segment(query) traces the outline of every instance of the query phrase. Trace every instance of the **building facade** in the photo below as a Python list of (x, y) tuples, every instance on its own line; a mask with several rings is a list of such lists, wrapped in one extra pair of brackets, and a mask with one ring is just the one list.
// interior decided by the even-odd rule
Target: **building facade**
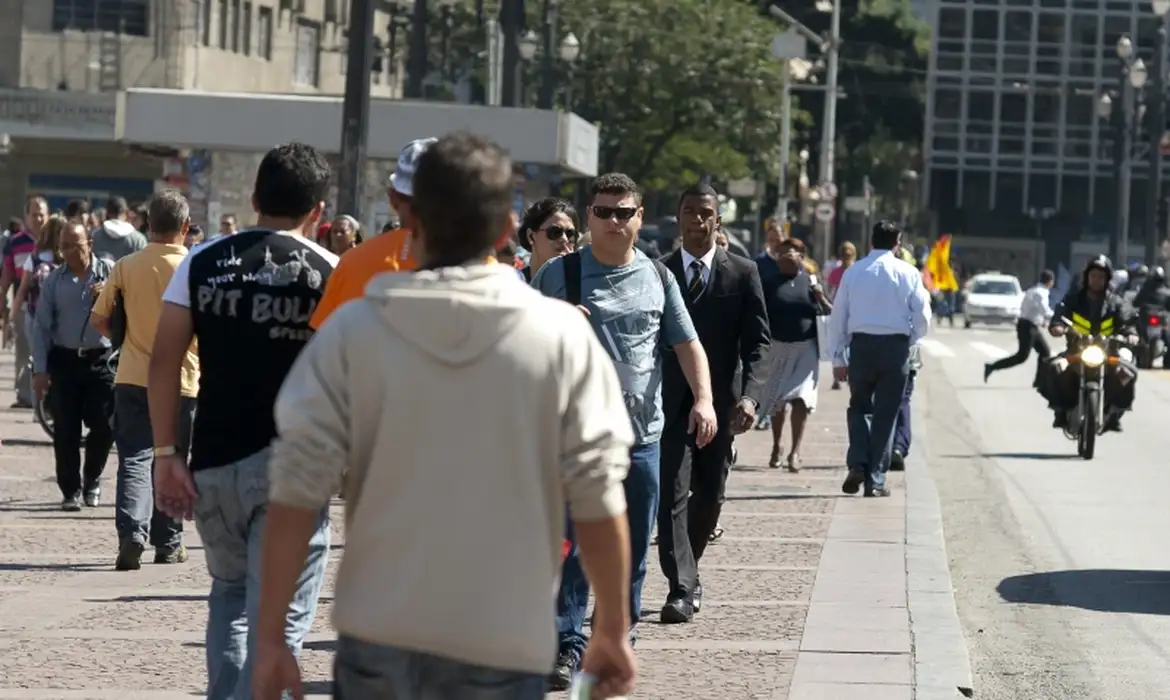
[[(1115, 49), (1123, 34), (1132, 37), (1136, 51), (1151, 67), (1158, 22), (1148, 3), (1131, 0), (933, 0), (929, 2), (933, 32), (926, 111), (926, 196), (937, 233), (1034, 241), (1041, 260), (1067, 262), (1073, 267), (1090, 251), (1101, 251), (1116, 222), (1118, 208), (1114, 160), (1115, 122), (1098, 115), (1097, 104), (1103, 94), (1112, 94), (1119, 109), (1123, 67)], [(1151, 123), (1143, 119), (1135, 138), (1130, 237), (1131, 258), (1139, 258), (1148, 225), (1144, 218)]]
[[(136, 201), (148, 197), (163, 179), (186, 186), (192, 179), (187, 172), (175, 174), (175, 159), (186, 161), (190, 153), (168, 153), (165, 148), (148, 151), (124, 146), (115, 140), (116, 93), (129, 88), (163, 88), (187, 91), (337, 95), (344, 91), (348, 0), (8, 0), (0, 3), (0, 134), (8, 134), (10, 146), (0, 157), (0, 214), (18, 214), (28, 193), (46, 194), (55, 208), (76, 197), (100, 203), (115, 193)], [(198, 209), (215, 219), (220, 208), (246, 206), (257, 153), (196, 153), (199, 183), (191, 193)], [(371, 76), (373, 97), (397, 97), (401, 81), (398, 61), (382, 61), (384, 71)], [(379, 12), (375, 26), (386, 28), (391, 18)]]

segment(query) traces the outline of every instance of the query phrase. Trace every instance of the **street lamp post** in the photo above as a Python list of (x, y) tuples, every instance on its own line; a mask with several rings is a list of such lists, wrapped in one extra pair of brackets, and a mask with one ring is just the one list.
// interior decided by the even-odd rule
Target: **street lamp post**
[(423, 87), (425, 78), (428, 71), (428, 60), (427, 56), (428, 42), (427, 34), (428, 0), (415, 0), (411, 17), (411, 29), (405, 88), (405, 97), (419, 99), (423, 97)]
[[(1142, 90), (1149, 75), (1143, 60), (1134, 56), (1134, 46), (1129, 36), (1123, 36), (1117, 41), (1116, 52), (1122, 63), (1119, 97), (1121, 103), (1115, 126), (1115, 179), (1117, 186), (1117, 201), (1116, 224), (1111, 237), (1110, 253), (1115, 265), (1128, 266), (1128, 246), (1131, 206), (1133, 140), (1137, 125), (1138, 102), (1142, 97)], [(1114, 114), (1114, 98), (1107, 93), (1098, 100), (1098, 115), (1108, 121)]]
[(551, 24), (547, 22), (543, 39), (543, 49), (541, 48), (542, 40), (532, 31), (526, 32), (519, 42), (520, 57), (526, 62), (531, 62), (541, 53), (543, 75), (541, 79), (537, 107), (541, 109), (554, 109), (558, 58), (566, 65), (569, 78), (569, 86), (566, 90), (566, 111), (571, 111), (571, 83), (573, 67), (580, 54), (580, 42), (571, 31), (562, 40), (559, 48), (553, 49), (556, 40), (549, 33)]
[(1151, 89), (1153, 96), (1148, 126), (1149, 150), (1148, 156), (1149, 172), (1147, 183), (1145, 222), (1146, 227), (1145, 244), (1145, 263), (1151, 267), (1157, 264), (1160, 252), (1161, 233), (1158, 226), (1159, 203), (1162, 197), (1162, 141), (1166, 127), (1167, 75), (1167, 39), (1170, 20), (1170, 0), (1152, 0), (1152, 9), (1159, 19), (1154, 58)]

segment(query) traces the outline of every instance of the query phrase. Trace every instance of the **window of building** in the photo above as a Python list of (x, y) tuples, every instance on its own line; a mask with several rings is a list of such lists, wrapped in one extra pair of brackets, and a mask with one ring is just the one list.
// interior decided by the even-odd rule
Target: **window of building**
[(939, 38), (966, 39), (966, 10), (959, 8), (941, 8), (939, 12)]
[(1094, 96), (1090, 94), (1071, 94), (1066, 97), (1067, 120), (1067, 124), (1079, 126), (1091, 126), (1095, 118), (1095, 103)]
[(972, 17), (972, 39), (985, 40), (995, 41), (999, 40), (999, 12), (994, 10), (974, 10)]
[(1024, 124), (1027, 120), (1027, 96), (1023, 93), (1003, 93), (1000, 99), (1000, 123)]
[(67, 29), (83, 31), (106, 31), (138, 36), (149, 36), (149, 17), (150, 13), (148, 0), (53, 0), (52, 15), (52, 31), (63, 31)]
[(241, 0), (231, 0), (231, 24), (229, 33), (230, 37), (231, 51), (238, 53), (240, 52), (240, 35), (242, 27), (241, 16)]
[(194, 0), (199, 4), (198, 19), (198, 29), (200, 36), (200, 43), (204, 46), (210, 46), (211, 39), (212, 13), (212, 4), (213, 0)]
[(961, 108), (961, 94), (959, 90), (943, 89), (936, 89), (934, 97), (934, 119), (959, 119)]
[(1033, 14), (1029, 12), (1015, 11), (1010, 11), (1005, 14), (1004, 39), (1008, 41), (1031, 42), (1031, 35)]
[(968, 94), (967, 116), (968, 120), (990, 122), (994, 120), (994, 96), (992, 92), (986, 91), (978, 91), (972, 90)]
[(1039, 43), (1055, 44), (1060, 45), (1064, 43), (1065, 37), (1065, 31), (1066, 15), (1053, 13), (1041, 13), (1038, 20), (1037, 39)]
[(988, 210), (990, 201), (990, 172), (968, 171), (963, 173), (961, 209)]
[(328, 24), (329, 23), (337, 24), (339, 20), (339, 0), (325, 0), (324, 9), (324, 22)]
[(1051, 93), (1036, 93), (1034, 96), (1034, 103), (1033, 122), (1040, 124), (1056, 124), (1060, 122), (1061, 108), (1061, 99), (1060, 95)]
[(995, 190), (996, 198), (996, 209), (1015, 212), (1022, 211), (1024, 207), (1023, 175), (1019, 173), (1001, 171), (997, 173)]
[(242, 51), (245, 56), (250, 56), (252, 49), (253, 13), (253, 6), (252, 2), (244, 2), (243, 6), (242, 25)]
[(266, 60), (271, 60), (272, 56), (273, 28), (273, 12), (271, 7), (263, 6), (258, 7), (257, 26), (258, 33), (257, 38), (257, 52), (260, 57)]
[(1105, 15), (1102, 41), (1101, 45), (1105, 47), (1108, 52), (1108, 56), (1116, 61), (1116, 56), (1114, 52), (1114, 48), (1121, 36), (1131, 34), (1132, 25), (1130, 16)]
[(320, 41), (320, 24), (303, 18), (297, 18), (296, 31), (294, 65), (294, 85), (314, 87), (318, 86), (318, 76)]
[(1089, 178), (1082, 175), (1066, 175), (1062, 179), (1062, 187), (1061, 208), (1064, 213), (1075, 216), (1083, 216), (1089, 214), (1090, 195), (1089, 190)]
[(217, 46), (221, 49), (229, 49), (228, 36), (229, 15), (228, 6), (228, 0), (218, 0), (217, 7), (218, 12), (217, 23)]

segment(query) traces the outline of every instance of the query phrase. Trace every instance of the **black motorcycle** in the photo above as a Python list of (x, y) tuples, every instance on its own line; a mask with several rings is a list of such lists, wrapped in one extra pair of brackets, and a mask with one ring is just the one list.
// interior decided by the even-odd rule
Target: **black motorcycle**
[[(1138, 327), (1140, 343), (1134, 350), (1135, 365), (1140, 369), (1151, 369), (1156, 358), (1163, 357), (1167, 354), (1167, 348), (1165, 330), (1168, 319), (1167, 311), (1154, 308), (1146, 307), (1141, 310)], [(1164, 361), (1164, 368), (1170, 368), (1166, 366)]]
[(1096, 437), (1105, 432), (1104, 379), (1106, 368), (1133, 361), (1133, 351), (1123, 345), (1121, 336), (1095, 336), (1077, 333), (1068, 319), (1061, 320), (1078, 339), (1078, 349), (1057, 360), (1057, 371), (1062, 373), (1070, 366), (1074, 367), (1079, 377), (1078, 399), (1076, 405), (1069, 411), (1064, 433), (1069, 439), (1077, 441), (1077, 454), (1087, 461), (1094, 458)]

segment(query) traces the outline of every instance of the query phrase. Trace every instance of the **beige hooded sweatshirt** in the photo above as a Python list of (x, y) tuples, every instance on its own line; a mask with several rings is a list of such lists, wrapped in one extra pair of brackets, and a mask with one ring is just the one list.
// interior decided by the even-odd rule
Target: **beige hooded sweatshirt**
[(554, 595), (558, 587), (566, 502), (577, 521), (602, 520), (625, 512), (623, 484), (633, 437), (615, 369), (585, 318), (574, 307), (531, 290), (505, 265), (480, 265), (412, 273), (384, 273), (369, 282), (365, 296), (335, 311), (303, 351), (282, 388), (275, 407), (278, 433), (270, 468), (272, 502), (316, 511), (334, 495), (348, 466), (345, 549), (336, 584), (334, 625), (341, 635), (494, 668), (545, 674), (552, 666), (556, 655)]

